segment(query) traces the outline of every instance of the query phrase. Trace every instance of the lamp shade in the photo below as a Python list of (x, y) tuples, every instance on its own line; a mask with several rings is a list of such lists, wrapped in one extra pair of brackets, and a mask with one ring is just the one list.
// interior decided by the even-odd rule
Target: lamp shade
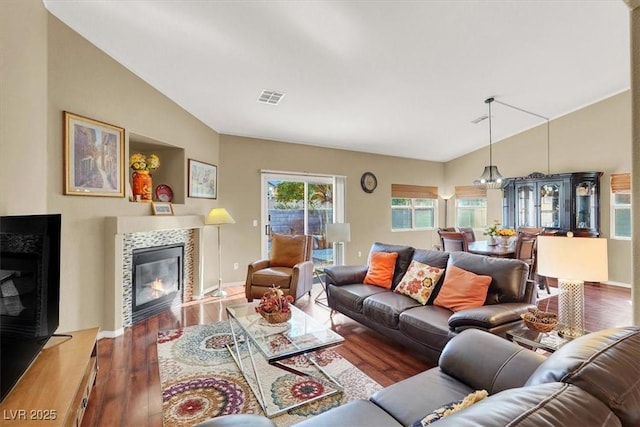
[(205, 224), (210, 225), (233, 224), (236, 222), (231, 216), (228, 211), (224, 208), (212, 208), (209, 212), (205, 219)]
[(350, 242), (350, 223), (334, 223), (327, 225), (327, 240), (330, 242)]
[(603, 238), (584, 238), (549, 236), (537, 236), (538, 273), (542, 275), (562, 279), (599, 282), (608, 280), (608, 274), (607, 240)]

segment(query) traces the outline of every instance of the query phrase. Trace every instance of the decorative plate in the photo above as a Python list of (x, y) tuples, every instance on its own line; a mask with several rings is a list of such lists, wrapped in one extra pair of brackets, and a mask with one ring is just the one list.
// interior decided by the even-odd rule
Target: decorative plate
[(161, 184), (156, 187), (155, 193), (158, 200), (162, 202), (172, 202), (174, 196), (171, 187), (165, 184)]

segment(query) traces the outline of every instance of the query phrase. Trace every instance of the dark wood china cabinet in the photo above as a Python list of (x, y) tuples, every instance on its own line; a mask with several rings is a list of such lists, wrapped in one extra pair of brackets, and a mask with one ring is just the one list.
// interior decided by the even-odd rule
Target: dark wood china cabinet
[(576, 236), (600, 236), (600, 178), (603, 172), (585, 172), (567, 173), (547, 175), (535, 172), (525, 177), (509, 178), (503, 192), (503, 227), (513, 228), (526, 227), (534, 227), (555, 230), (562, 235), (571, 230)]

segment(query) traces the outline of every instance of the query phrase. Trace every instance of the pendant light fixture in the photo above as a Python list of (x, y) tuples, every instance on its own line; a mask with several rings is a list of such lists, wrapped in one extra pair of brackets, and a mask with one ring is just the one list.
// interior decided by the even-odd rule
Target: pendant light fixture
[(491, 96), (484, 101), (488, 106), (489, 134), (489, 165), (485, 167), (483, 172), (479, 179), (473, 182), (474, 184), (490, 189), (499, 189), (503, 188), (505, 181), (503, 177), (498, 170), (497, 166), (493, 165), (492, 160), (492, 142), (491, 113), (491, 103), (495, 100)]

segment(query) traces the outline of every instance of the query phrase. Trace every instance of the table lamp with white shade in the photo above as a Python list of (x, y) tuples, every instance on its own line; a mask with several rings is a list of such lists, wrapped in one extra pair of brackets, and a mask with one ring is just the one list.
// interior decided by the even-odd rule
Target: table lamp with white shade
[(566, 338), (574, 338), (584, 334), (584, 281), (600, 282), (608, 280), (607, 240), (603, 238), (582, 238), (572, 237), (572, 233), (568, 233), (567, 237), (553, 236), (537, 236), (537, 254), (538, 260), (537, 271), (540, 275), (558, 278), (558, 334)]
[(335, 243), (334, 249), (336, 265), (344, 265), (344, 242), (350, 242), (350, 223), (333, 223), (327, 225), (327, 241)]
[(218, 260), (218, 286), (216, 290), (213, 294), (214, 297), (223, 297), (228, 296), (226, 292), (222, 290), (222, 281), (221, 266), (222, 262), (220, 232), (220, 226), (224, 224), (234, 224), (235, 222), (229, 213), (225, 208), (212, 208), (209, 212), (205, 219), (205, 224), (210, 225), (216, 225), (217, 227)]

